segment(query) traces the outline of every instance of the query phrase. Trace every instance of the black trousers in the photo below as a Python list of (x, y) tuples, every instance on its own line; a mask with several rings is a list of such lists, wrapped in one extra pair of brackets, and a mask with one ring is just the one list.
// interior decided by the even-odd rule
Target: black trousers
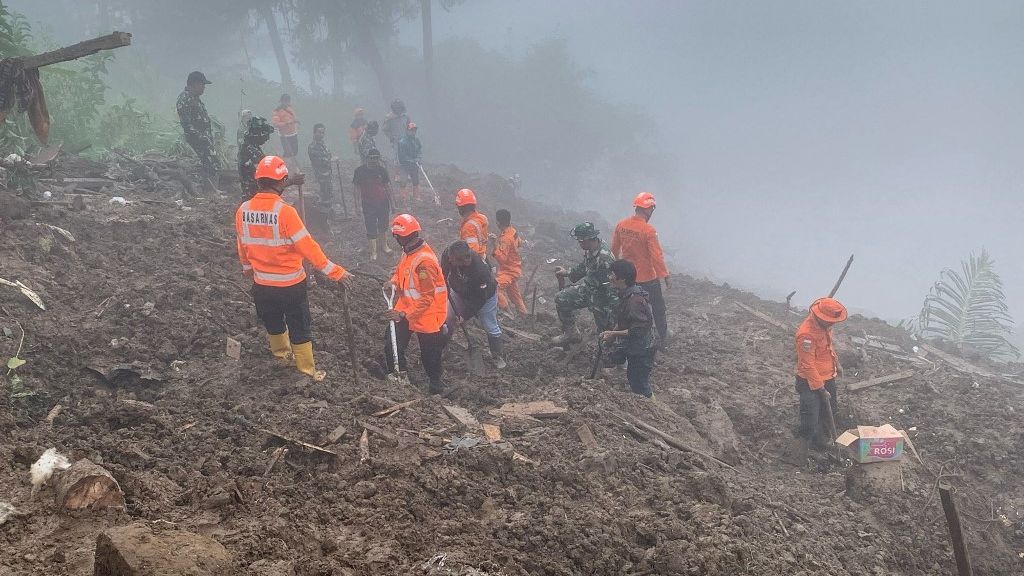
[(329, 179), (324, 179), (318, 180), (318, 188), (319, 186), (318, 194), (320, 203), (328, 207), (331, 205), (333, 198), (333, 182)]
[[(443, 332), (439, 331), (434, 333), (416, 333), (421, 353), (421, 361), (425, 371), (432, 382), (440, 381), (442, 374), (442, 356), (448, 340), (447, 336)], [(396, 323), (396, 340), (398, 352), (398, 362), (399, 370), (404, 371), (408, 368), (405, 353), (413, 332), (411, 331), (407, 319)], [(390, 330), (388, 326), (385, 330), (385, 355), (387, 368), (389, 372), (393, 370), (395, 361), (390, 340)]]
[(655, 352), (652, 349), (650, 352), (638, 355), (627, 355), (626, 373), (627, 381), (632, 392), (651, 398), (653, 392), (650, 385), (650, 375), (653, 369)]
[[(798, 376), (795, 383), (795, 389), (799, 396), (799, 422), (798, 436), (815, 441), (828, 432), (828, 424), (821, 419), (823, 408), (820, 392), (810, 389), (807, 380)], [(831, 379), (825, 382), (824, 389), (830, 393), (830, 402), (833, 415), (837, 413), (838, 405), (837, 390), (835, 380)]]
[(382, 201), (378, 200), (368, 201), (364, 196), (362, 209), (368, 239), (375, 239), (389, 231), (390, 227), (391, 209), (390, 202), (386, 200)]
[(287, 329), (291, 344), (301, 344), (311, 341), (311, 319), (308, 300), (307, 284), (306, 279), (289, 287), (277, 287), (254, 284), (251, 292), (255, 303), (257, 315), (269, 334), (274, 335), (283, 334)]
[(651, 304), (654, 317), (654, 323), (663, 344), (668, 332), (666, 312), (666, 306), (662, 291), (661, 279), (655, 279), (650, 281), (638, 284), (649, 293), (649, 300)]

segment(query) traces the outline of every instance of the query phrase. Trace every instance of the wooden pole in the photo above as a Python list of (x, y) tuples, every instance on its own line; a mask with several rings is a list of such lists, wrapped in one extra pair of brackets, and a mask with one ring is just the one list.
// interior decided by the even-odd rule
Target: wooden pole
[(847, 274), (854, 259), (854, 255), (851, 254), (837, 281), (832, 289), (829, 294), (830, 298), (835, 296), (839, 289)]
[(345, 216), (348, 217), (349, 213), (345, 197), (344, 190), (344, 184), (339, 160), (334, 160), (333, 165), (337, 173), (339, 185), (339, 196), (340, 196)]
[(32, 69), (67, 61), (73, 60), (96, 53), (102, 50), (113, 49), (130, 45), (132, 34), (125, 32), (114, 32), (109, 35), (89, 40), (48, 52), (32, 56), (28, 56), (21, 58), (25, 69)]
[(964, 538), (959, 514), (949, 486), (941, 483), (938, 488), (950, 535), (953, 546), (959, 576), (972, 576), (973, 572), (968, 552)]
[(343, 287), (341, 291), (342, 311), (345, 324), (346, 334), (349, 350), (350, 364), (351, 362), (353, 382), (359, 387), (359, 381), (357, 359), (355, 344), (354, 333), (348, 301), (347, 289)]

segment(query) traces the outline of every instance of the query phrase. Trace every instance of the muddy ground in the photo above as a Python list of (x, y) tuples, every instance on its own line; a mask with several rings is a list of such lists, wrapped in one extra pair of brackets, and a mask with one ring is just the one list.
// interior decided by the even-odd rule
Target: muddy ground
[[(955, 487), (977, 575), (1024, 574), (1024, 388), (998, 378), (968, 376), (944, 364), (917, 366), (870, 348), (863, 355), (848, 338), (866, 333), (901, 340), (897, 330), (859, 316), (837, 329), (848, 382), (916, 368), (911, 379), (840, 395), (840, 427), (889, 422), (908, 431), (921, 458), (903, 461), (903, 491), (855, 497), (846, 494), (846, 467), (818, 458), (785, 462), (796, 419), (790, 331), (774, 326), (735, 305), (743, 302), (795, 327), (800, 315), (727, 286), (678, 275), (667, 294), (674, 340), (654, 370), (655, 402), (629, 394), (618, 369), (589, 381), (591, 344), (560, 350), (528, 335), (553, 336), (554, 279), (545, 263), (536, 277), (538, 317), (504, 321), (527, 335), (507, 335), (510, 368), (479, 377), (467, 376), (460, 334), (446, 352), (447, 390), (440, 398), (382, 379), (383, 305), (378, 282), (361, 275), (349, 293), (356, 336), (359, 383), (353, 381), (339, 295), (321, 284), (311, 290), (317, 361), (330, 377), (316, 384), (272, 363), (235, 255), (231, 221), (238, 198), (187, 200), (177, 207), (173, 192), (138, 189), (124, 195), (166, 201), (111, 206), (101, 194), (83, 211), (67, 206), (27, 206), (1, 190), (0, 276), (37, 290), (48, 308), (42, 312), (16, 290), (0, 285), (1, 358), (14, 357), (24, 328), (23, 365), (5, 376), (0, 402), (0, 499), (17, 509), (0, 527), (0, 574), (92, 575), (96, 536), (110, 526), (143, 521), (157, 531), (182, 530), (210, 536), (231, 551), (236, 574), (358, 575), (381, 574), (504, 574), (919, 575), (954, 574), (955, 566), (936, 487), (939, 480)], [(573, 259), (575, 248), (564, 233), (578, 217), (510, 198), (497, 176), (466, 175), (440, 165), (430, 170), (443, 207), (426, 202), (414, 208), (437, 250), (455, 238), (451, 200), (455, 188), (474, 186), (487, 214), (506, 206), (532, 245), (525, 250), (526, 272), (547, 258)], [(50, 488), (31, 500), (28, 467), (49, 446), (104, 465), (120, 483), (128, 502), (123, 512), (69, 515), (56, 510)], [(361, 219), (355, 217), (314, 232), (330, 256), (347, 266), (379, 275), (382, 268), (366, 264)], [(449, 449), (451, 439), (483, 436), (447, 416), (443, 406), (462, 406), (484, 423), (499, 425), (503, 441)], [(568, 410), (559, 418), (531, 419), (492, 416), (489, 411), (505, 403), (548, 399)], [(645, 421), (726, 464), (637, 436), (623, 424), (623, 415)], [(266, 430), (334, 449), (337, 458), (285, 443)], [(243, 343), (240, 362), (224, 355), (227, 336)], [(391, 404), (420, 399), (386, 418), (371, 415)], [(359, 437), (368, 428), (370, 460), (360, 462)], [(576, 431), (586, 424), (598, 446), (586, 449)], [(279, 445), (290, 451), (268, 474), (267, 466)], [(151, 403), (153, 411), (126, 409), (124, 398)], [(423, 387), (426, 378), (414, 359), (412, 384)], [(341, 425), (346, 432), (332, 445), (326, 437)], [(67, 229), (73, 241), (46, 225)]]

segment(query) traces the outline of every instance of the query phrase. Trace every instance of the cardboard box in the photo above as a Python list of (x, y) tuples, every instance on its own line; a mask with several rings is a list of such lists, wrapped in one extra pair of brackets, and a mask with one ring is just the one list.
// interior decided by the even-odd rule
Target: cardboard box
[(855, 461), (861, 463), (896, 461), (902, 459), (906, 437), (906, 433), (888, 424), (879, 427), (869, 426), (860, 426), (846, 431), (835, 440), (836, 443), (847, 448)]

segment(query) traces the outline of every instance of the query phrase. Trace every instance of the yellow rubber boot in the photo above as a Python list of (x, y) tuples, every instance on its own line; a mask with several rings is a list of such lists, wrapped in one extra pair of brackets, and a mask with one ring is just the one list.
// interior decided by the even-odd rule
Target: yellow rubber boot
[(378, 239), (369, 239), (368, 242), (369, 260), (373, 261), (377, 260), (378, 256)]
[(296, 366), (299, 371), (312, 377), (313, 380), (318, 382), (324, 380), (327, 372), (316, 370), (315, 365), (312, 346), (312, 342), (307, 342), (302, 344), (292, 344), (291, 346), (295, 359)]
[(286, 330), (284, 333), (276, 335), (268, 334), (268, 338), (271, 351), (276, 360), (283, 365), (289, 365), (294, 361), (288, 334)]
[(390, 254), (393, 252), (388, 243), (387, 234), (382, 232), (378, 241), (378, 242), (382, 251), (386, 254)]

